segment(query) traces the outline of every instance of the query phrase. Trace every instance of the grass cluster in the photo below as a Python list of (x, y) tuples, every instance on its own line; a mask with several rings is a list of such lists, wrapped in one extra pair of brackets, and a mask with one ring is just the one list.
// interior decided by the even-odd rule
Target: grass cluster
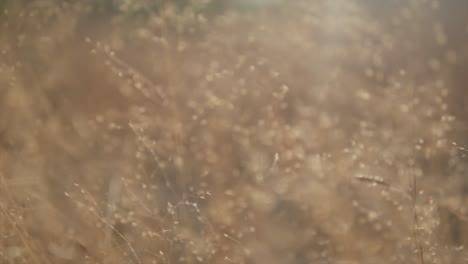
[(226, 0), (81, 0), (0, 1), (0, 263), (199, 263), (291, 264), (464, 263), (468, 258), (468, 210), (466, 206), (468, 162), (465, 158), (467, 99), (465, 72), (468, 68), (468, 6), (462, 1), (414, 0), (410, 1)]

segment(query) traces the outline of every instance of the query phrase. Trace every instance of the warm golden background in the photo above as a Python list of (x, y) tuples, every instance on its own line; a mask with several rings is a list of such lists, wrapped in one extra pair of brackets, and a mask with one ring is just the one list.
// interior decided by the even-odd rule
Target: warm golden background
[(0, 263), (199, 263), (294, 264), (465, 263), (468, 258), (468, 157), (468, 133), (468, 1), (462, 0), (184, 0), (33, 0), (0, 0)]

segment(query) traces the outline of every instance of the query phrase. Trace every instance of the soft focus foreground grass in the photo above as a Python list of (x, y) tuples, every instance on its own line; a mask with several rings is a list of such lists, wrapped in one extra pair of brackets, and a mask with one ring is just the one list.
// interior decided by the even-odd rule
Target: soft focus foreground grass
[(0, 30), (0, 257), (2, 263), (337, 263), (463, 263), (468, 257), (464, 246), (468, 243), (466, 196), (467, 161), (464, 157), (466, 138), (466, 86), (468, 22), (463, 1), (391, 1), (378, 4), (371, 1), (103, 1), (1, 1)]

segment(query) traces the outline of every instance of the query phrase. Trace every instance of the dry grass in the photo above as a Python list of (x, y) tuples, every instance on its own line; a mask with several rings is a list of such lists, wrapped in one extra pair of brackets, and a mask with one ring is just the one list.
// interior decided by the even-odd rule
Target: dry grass
[(384, 2), (335, 0), (259, 1), (123, 1), (38, 1), (0, 1), (0, 215), (0, 263), (334, 263), (338, 264), (413, 263), (465, 263), (468, 256), (464, 246), (468, 244), (466, 161), (466, 85), (468, 25), (464, 3), (417, 0)]

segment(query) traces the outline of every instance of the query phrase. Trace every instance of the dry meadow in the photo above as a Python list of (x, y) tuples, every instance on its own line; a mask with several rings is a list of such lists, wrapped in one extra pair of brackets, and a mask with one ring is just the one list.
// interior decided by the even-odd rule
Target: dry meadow
[(468, 262), (468, 148), (468, 3), (463, 0), (171, 0), (0, 0), (0, 263), (143, 263), (336, 264), (459, 264)]

